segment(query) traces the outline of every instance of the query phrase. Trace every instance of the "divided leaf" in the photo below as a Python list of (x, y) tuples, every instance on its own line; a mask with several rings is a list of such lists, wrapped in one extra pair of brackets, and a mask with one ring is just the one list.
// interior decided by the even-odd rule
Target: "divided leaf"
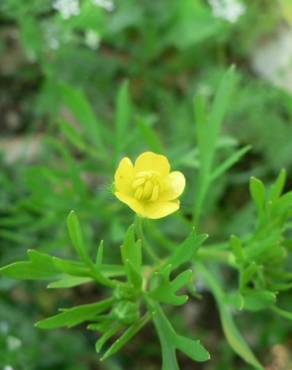
[(261, 216), (264, 211), (266, 195), (264, 184), (258, 179), (254, 177), (251, 177), (250, 180), (250, 192), (253, 199), (256, 205), (258, 211)]
[(82, 285), (93, 281), (93, 279), (89, 277), (68, 276), (67, 276), (57, 281), (51, 282), (53, 283), (48, 284), (47, 288), (52, 289), (57, 289), (70, 288)]
[(92, 264), (92, 262), (88, 254), (87, 249), (84, 243), (83, 237), (79, 221), (77, 216), (75, 212), (72, 210), (69, 214), (67, 218), (67, 223), (69, 235), (75, 249), (81, 260), (90, 265)]
[(276, 294), (272, 292), (265, 290), (256, 291), (250, 290), (251, 291), (247, 291), (243, 294), (244, 302), (244, 308), (251, 311), (257, 311), (268, 308), (276, 303)]
[(108, 299), (103, 301), (95, 303), (77, 306), (69, 309), (65, 309), (60, 313), (56, 315), (40, 321), (35, 324), (36, 327), (43, 329), (53, 329), (61, 327), (67, 327), (69, 328), (77, 325), (85, 321), (94, 320), (95, 316), (109, 309), (112, 305), (114, 301), (113, 299)]
[(244, 359), (248, 363), (258, 370), (263, 370), (263, 368), (254, 355), (250, 349), (248, 345), (237, 328), (234, 321), (228, 306), (228, 300), (226, 296), (222, 290), (215, 277), (201, 264), (196, 264), (197, 268), (202, 275), (208, 285), (214, 296), (219, 309), (220, 317), (224, 333), (230, 345), (236, 353)]
[(189, 283), (192, 276), (193, 275), (192, 270), (187, 270), (179, 274), (174, 280), (170, 281), (170, 274), (172, 267), (170, 264), (164, 270), (156, 274), (159, 281), (157, 285), (149, 294), (151, 297), (157, 301), (174, 305), (180, 305), (185, 304), (188, 299), (188, 295), (181, 295), (179, 296), (175, 293), (184, 286), (185, 286)]
[(277, 200), (281, 195), (285, 185), (287, 174), (285, 169), (282, 169), (279, 174), (278, 177), (273, 185), (271, 186), (269, 196), (269, 200), (273, 202)]
[(139, 274), (141, 272), (142, 260), (142, 248), (140, 240), (136, 242), (135, 237), (135, 229), (134, 225), (132, 225), (128, 228), (123, 245), (121, 247), (121, 254), (124, 265), (125, 264), (126, 264), (128, 260)]
[(121, 247), (121, 254), (123, 263), (125, 266), (129, 282), (133, 284), (137, 289), (140, 289), (142, 285), (142, 274), (141, 276), (142, 268), (142, 244), (140, 240), (136, 241), (135, 238), (135, 230), (134, 225), (131, 225), (127, 231), (125, 238), (124, 243)]
[(102, 362), (114, 354), (119, 350), (130, 340), (143, 328), (150, 319), (150, 315), (151, 314), (147, 313), (137, 321), (130, 326), (110, 347), (104, 354), (101, 359)]
[(176, 356), (176, 350), (178, 349), (184, 353), (192, 359), (192, 360), (200, 362), (209, 360), (210, 356), (207, 350), (201, 345), (199, 340), (195, 340), (184, 337), (177, 334), (168, 320), (161, 308), (158, 304), (153, 302), (148, 302), (151, 308), (154, 324), (158, 334), (161, 345), (162, 351), (162, 370), (179, 370), (179, 368)]
[(165, 266), (171, 265), (171, 269), (173, 270), (177, 268), (183, 264), (192, 260), (195, 256), (199, 248), (204, 242), (208, 238), (208, 234), (201, 234), (197, 235), (195, 229), (193, 229), (188, 237), (184, 241), (184, 242), (174, 249), (174, 252), (168, 257), (166, 263), (165, 261)]
[(37, 252), (36, 250), (28, 250), (29, 261), (24, 261), (16, 262), (0, 268), (0, 274), (7, 277), (22, 280), (47, 280), (59, 278), (60, 274), (59, 270), (55, 266), (54, 261), (52, 257), (44, 253)]

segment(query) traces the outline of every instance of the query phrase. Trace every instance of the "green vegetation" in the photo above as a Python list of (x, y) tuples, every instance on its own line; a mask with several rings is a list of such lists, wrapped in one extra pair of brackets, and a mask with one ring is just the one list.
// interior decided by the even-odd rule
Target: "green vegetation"
[[(253, 56), (276, 31), (288, 26), (288, 3), (273, 0), (237, 1), (209, 0), (162, 1), (58, 0), (2, 0), (0, 4), (0, 103), (1, 113), (0, 166), (0, 369), (7, 370), (128, 370), (140, 368), (159, 370), (200, 369), (263, 369), (273, 366), (280, 350), (282, 355), (279, 370), (290, 369), (292, 358), (289, 342), (292, 328), (291, 272), (292, 220), (292, 97), (288, 92), (258, 77), (253, 68)], [(173, 170), (184, 172), (186, 184), (179, 211), (160, 220), (141, 219), (115, 197), (114, 174), (121, 159), (126, 156), (133, 159), (147, 150), (167, 156)]]

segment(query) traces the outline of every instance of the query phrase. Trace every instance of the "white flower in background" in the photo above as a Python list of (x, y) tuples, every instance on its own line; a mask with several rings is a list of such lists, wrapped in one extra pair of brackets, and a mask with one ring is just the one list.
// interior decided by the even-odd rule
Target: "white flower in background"
[(87, 30), (85, 34), (85, 41), (86, 45), (90, 47), (92, 49), (98, 49), (100, 42), (100, 36), (96, 31), (92, 30)]
[(4, 366), (3, 370), (14, 370), (12, 366), (9, 365), (5, 365), (7, 366)]
[(113, 1), (111, 0), (92, 0), (92, 3), (97, 6), (101, 7), (110, 12), (114, 10), (115, 7)]
[(44, 29), (45, 29), (44, 37), (47, 45), (49, 49), (55, 50), (59, 49), (61, 43), (60, 40), (60, 29), (54, 24), (48, 23)]
[(210, 6), (211, 6), (213, 14), (215, 17), (224, 19), (230, 23), (234, 23), (245, 13), (246, 9), (245, 5), (239, 0), (208, 0)]
[(75, 16), (80, 14), (80, 11), (79, 0), (55, 0), (53, 3), (53, 8), (57, 10), (61, 15), (64, 19), (68, 19), (72, 16)]
[(8, 336), (7, 341), (7, 346), (10, 351), (13, 351), (21, 347), (22, 343), (20, 339), (13, 336)]
[(47, 41), (48, 47), (53, 50), (55, 50), (59, 49), (60, 45), (60, 41), (57, 38), (53, 37), (49, 37)]
[(252, 66), (254, 71), (263, 78), (271, 82), (275, 85), (291, 93), (292, 93), (292, 27), (281, 27), (276, 34), (273, 35), (270, 39), (266, 39), (255, 49), (251, 58)]

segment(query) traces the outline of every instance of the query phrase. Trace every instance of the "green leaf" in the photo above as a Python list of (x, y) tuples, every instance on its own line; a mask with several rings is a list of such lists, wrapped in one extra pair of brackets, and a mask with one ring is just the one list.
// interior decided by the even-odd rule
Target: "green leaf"
[(95, 114), (92, 109), (83, 91), (82, 90), (74, 89), (70, 85), (61, 84), (60, 87), (61, 93), (64, 101), (80, 125), (81, 129), (83, 129), (86, 134), (88, 139), (94, 146), (98, 148), (101, 154), (105, 157), (106, 156), (106, 152), (103, 140), (103, 128), (100, 122), (96, 119)]
[[(67, 176), (71, 183), (73, 187), (72, 191), (78, 193), (79, 197), (85, 197), (87, 189), (84, 181), (81, 176), (80, 169), (80, 164), (76, 160), (71, 152), (67, 148), (63, 143), (53, 137), (47, 137), (46, 140), (49, 144), (51, 148), (56, 150), (58, 156), (61, 156), (64, 161), (68, 171)], [(56, 183), (58, 187), (63, 186), (63, 191), (67, 191), (68, 187), (64, 187), (64, 185), (61, 185), (60, 174), (56, 171), (45, 168), (43, 170), (48, 177), (49, 177), (52, 182)]]
[(206, 349), (201, 345), (199, 340), (196, 341), (192, 339), (183, 336), (177, 335), (176, 336), (176, 341), (175, 339), (176, 347), (177, 349), (184, 353), (190, 358), (194, 361), (201, 362), (202, 362), (206, 361), (210, 359), (210, 355)]
[(227, 299), (226, 303), (229, 304), (231, 304), (233, 306), (238, 310), (242, 310), (244, 307), (244, 299), (242, 295), (237, 291), (235, 292), (230, 293), (227, 295)]
[(89, 269), (84, 263), (70, 260), (65, 260), (57, 257), (53, 257), (53, 263), (56, 269), (60, 271), (61, 272), (71, 275), (79, 277), (91, 277), (90, 271)]
[(235, 152), (221, 164), (215, 169), (211, 176), (210, 182), (215, 180), (219, 177), (221, 176), (228, 170), (244, 156), (251, 148), (250, 144), (240, 149)]
[(93, 279), (89, 277), (67, 276), (57, 281), (48, 284), (47, 288), (51, 289), (55, 289), (70, 288), (82, 285), (93, 281)]
[(115, 264), (103, 264), (99, 266), (99, 270), (104, 276), (108, 277), (112, 277), (123, 276), (126, 274), (124, 266)]
[(280, 248), (279, 242), (281, 239), (281, 229), (280, 231), (277, 227), (273, 227), (275, 228), (268, 230), (270, 231), (266, 233), (262, 239), (258, 238), (255, 238), (253, 242), (245, 246), (245, 254), (248, 260), (253, 260), (257, 258), (265, 258), (270, 251), (278, 251)]
[(264, 211), (265, 205), (265, 198), (266, 200), (265, 189), (264, 184), (258, 179), (254, 177), (251, 177), (250, 182), (250, 192), (253, 199), (256, 205), (258, 211), (260, 215), (262, 215)]
[(116, 107), (116, 117), (115, 121), (116, 125), (115, 130), (115, 139), (116, 161), (122, 152), (123, 152), (125, 144), (125, 138), (127, 137), (131, 116), (131, 104), (129, 94), (129, 85), (127, 80), (121, 86), (118, 92)]
[(123, 245), (121, 247), (121, 254), (123, 263), (125, 266), (129, 282), (137, 289), (141, 289), (142, 285), (142, 244), (140, 240), (136, 242), (135, 237), (135, 228), (133, 224), (128, 228)]
[(20, 36), (22, 45), (30, 58), (34, 61), (41, 56), (44, 41), (42, 35), (43, 35), (40, 24), (37, 21), (31, 14), (27, 13), (25, 17), (21, 17), (18, 19), (20, 31)]
[(137, 126), (141, 135), (141, 136), (146, 143), (149, 148), (153, 151), (157, 153), (163, 153), (164, 151), (163, 146), (159, 138), (158, 134), (156, 134), (154, 130), (142, 117), (138, 117), (137, 122)]
[(70, 260), (64, 260), (57, 257), (53, 257), (53, 262), (56, 268), (60, 271), (70, 275), (81, 277), (88, 277), (93, 278), (101, 284), (112, 287), (116, 284), (107, 277), (122, 276), (126, 273), (123, 266), (117, 265), (106, 265), (104, 264), (100, 266), (94, 267), (87, 267), (84, 263)]
[(140, 314), (140, 304), (139, 300), (132, 301), (128, 300), (120, 300), (114, 307), (111, 313), (111, 318), (115, 321), (117, 321), (125, 325), (129, 325), (139, 320)]
[(72, 146), (76, 148), (80, 151), (96, 159), (100, 160), (104, 160), (104, 158), (101, 154), (100, 150), (96, 150), (95, 147), (89, 145), (84, 139), (81, 132), (80, 132), (75, 128), (73, 124), (69, 122), (64, 119), (59, 120), (59, 125), (62, 132), (65, 137)]
[(85, 151), (86, 149), (86, 143), (82, 140), (82, 136), (80, 134), (74, 126), (74, 125), (68, 122), (64, 119), (61, 119), (59, 123), (61, 131), (70, 143), (75, 146), (78, 150)]
[(277, 179), (273, 185), (271, 186), (269, 196), (269, 200), (273, 202), (277, 200), (280, 196), (281, 195), (285, 185), (287, 175), (285, 169), (282, 169), (279, 174)]
[(204, 45), (204, 41), (211, 39), (216, 35), (221, 34), (222, 23), (219, 18), (215, 18), (203, 2), (197, 1), (184, 1), (176, 3), (177, 8), (175, 13), (176, 21), (168, 31), (166, 36), (162, 35), (163, 46), (173, 46), (178, 49), (182, 53), (186, 52), (186, 50), (191, 50), (194, 46), (200, 47), (200, 45)]
[(168, 265), (164, 270), (159, 273), (155, 273), (158, 279), (158, 283), (156, 287), (148, 294), (157, 301), (174, 305), (180, 305), (185, 304), (189, 297), (186, 295), (177, 296), (176, 292), (184, 286), (185, 286), (189, 283), (192, 276), (193, 275), (192, 270), (187, 270), (179, 274), (174, 280), (170, 281), (170, 274), (172, 266)]
[(7, 277), (22, 280), (46, 280), (55, 279), (59, 277), (60, 273), (54, 264), (53, 258), (46, 254), (38, 252), (34, 250), (29, 250), (27, 253), (30, 261), (26, 261), (16, 262), (0, 268), (0, 274)]
[(171, 265), (172, 269), (173, 270), (177, 268), (183, 264), (192, 260), (195, 256), (199, 248), (204, 242), (208, 238), (208, 234), (201, 234), (197, 235), (194, 227), (190, 234), (184, 241), (184, 242), (174, 249), (173, 253), (166, 259), (165, 266)]
[(121, 252), (123, 263), (126, 264), (128, 260), (139, 275), (141, 273), (142, 259), (142, 248), (141, 243), (140, 241), (136, 242), (135, 237), (135, 227), (136, 226), (132, 225), (128, 228), (123, 245), (121, 247)]
[(207, 350), (201, 345), (199, 340), (194, 340), (178, 335), (175, 331), (162, 310), (158, 303), (150, 302), (151, 311), (155, 327), (161, 344), (162, 350), (162, 370), (179, 370), (179, 368), (176, 356), (176, 349), (178, 349), (195, 361), (206, 361), (210, 359), (210, 356)]
[(210, 169), (216, 148), (217, 141), (219, 136), (220, 129), (226, 112), (229, 104), (230, 97), (236, 81), (235, 69), (232, 65), (223, 77), (218, 89), (213, 103), (209, 115), (206, 126), (205, 131), (206, 136), (204, 138), (203, 156), (202, 157), (204, 165), (208, 170)]
[(97, 250), (96, 261), (95, 263), (97, 267), (101, 266), (102, 265), (104, 250), (104, 243), (102, 240), (99, 245)]
[(273, 306), (272, 309), (272, 310), (280, 316), (288, 320), (292, 320), (292, 312), (287, 311), (279, 308), (277, 306)]
[(233, 65), (225, 74), (217, 90), (216, 95), (210, 110), (208, 117), (206, 117), (206, 99), (203, 97), (196, 97), (195, 104), (195, 113), (200, 164), (199, 179), (194, 208), (194, 217), (196, 222), (198, 222), (200, 217), (209, 187), (211, 183), (211, 176), (213, 163), (220, 131), (223, 120), (229, 104), (231, 93), (236, 81), (236, 75)]
[(125, 263), (126, 272), (128, 277), (129, 282), (132, 284), (135, 289), (139, 290), (142, 288), (143, 278), (141, 274), (137, 272), (130, 260), (126, 260)]
[(241, 290), (250, 282), (253, 277), (257, 272), (260, 268), (256, 263), (252, 261), (249, 264), (242, 272), (240, 276), (240, 288)]
[(91, 266), (92, 262), (88, 254), (87, 249), (84, 243), (83, 238), (82, 232), (80, 226), (78, 218), (75, 212), (71, 211), (68, 216), (67, 219), (67, 224), (70, 237), (70, 238), (77, 253), (81, 259), (82, 260), (87, 264)]
[(94, 320), (96, 315), (105, 311), (109, 309), (112, 305), (114, 301), (113, 299), (108, 299), (103, 301), (95, 303), (77, 306), (69, 309), (65, 309), (60, 313), (56, 315), (40, 321), (35, 324), (36, 327), (43, 329), (53, 329), (61, 327), (67, 327), (69, 328), (77, 325), (85, 321)]
[[(118, 323), (115, 323), (109, 328), (107, 330), (97, 341), (95, 345), (96, 352), (99, 353), (106, 342), (119, 331), (122, 327), (122, 325)], [(91, 326), (90, 329), (92, 330), (94, 326)]]
[(230, 245), (236, 258), (236, 260), (240, 265), (245, 260), (243, 247), (241, 241), (237, 236), (233, 235), (231, 235), (230, 240)]
[(274, 201), (273, 214), (276, 215), (285, 215), (285, 217), (287, 217), (286, 213), (292, 210), (292, 191), (290, 191), (282, 195), (275, 203)]
[(250, 290), (243, 293), (244, 301), (244, 308), (248, 310), (255, 311), (257, 311), (268, 308), (270, 306), (274, 305), (276, 302), (276, 294), (272, 292), (266, 290), (256, 291)]
[(197, 269), (202, 275), (204, 279), (208, 285), (214, 296), (217, 304), (219, 308), (220, 317), (224, 333), (230, 345), (237, 354), (242, 357), (245, 361), (251, 365), (256, 369), (263, 370), (263, 368), (254, 355), (250, 349), (248, 345), (240, 333), (236, 326), (228, 306), (226, 302), (228, 301), (226, 296), (222, 290), (215, 277), (201, 264), (196, 264)]
[(130, 340), (144, 327), (151, 317), (149, 313), (146, 313), (145, 315), (136, 322), (129, 327), (110, 347), (101, 358), (101, 362), (105, 360), (114, 354), (119, 350)]
[[(252, 365), (256, 369), (263, 369), (263, 368), (251, 351), (244, 339), (241, 335), (236, 326), (233, 320), (232, 316), (227, 308), (222, 308), (220, 311), (220, 315), (223, 328), (224, 332), (229, 343), (236, 353), (242, 357), (246, 362)], [(223, 306), (223, 303), (220, 305)]]

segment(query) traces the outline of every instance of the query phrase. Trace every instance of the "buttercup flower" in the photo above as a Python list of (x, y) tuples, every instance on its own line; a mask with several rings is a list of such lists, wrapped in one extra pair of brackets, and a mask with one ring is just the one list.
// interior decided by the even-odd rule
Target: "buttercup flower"
[(185, 176), (180, 172), (176, 171), (170, 172), (170, 164), (165, 156), (156, 154), (152, 152), (144, 152), (136, 160), (134, 166), (130, 159), (126, 157), (121, 160), (115, 174), (115, 195), (120, 201), (126, 204), (135, 212), (142, 217), (153, 219), (158, 219), (166, 216), (178, 210), (180, 205), (178, 198), (183, 192), (185, 187)]

